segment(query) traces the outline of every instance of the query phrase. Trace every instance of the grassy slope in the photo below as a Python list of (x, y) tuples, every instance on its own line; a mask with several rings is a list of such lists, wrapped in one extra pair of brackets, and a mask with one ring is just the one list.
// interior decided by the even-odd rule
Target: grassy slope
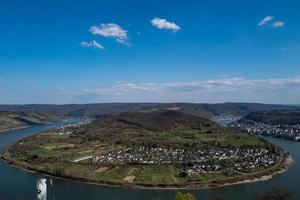
[(32, 113), (28, 113), (20, 112), (22, 113), (12, 112), (8, 112), (0, 111), (0, 132), (13, 129), (16, 129), (28, 126), (35, 124), (41, 124), (49, 122), (55, 120), (55, 118), (47, 115)]

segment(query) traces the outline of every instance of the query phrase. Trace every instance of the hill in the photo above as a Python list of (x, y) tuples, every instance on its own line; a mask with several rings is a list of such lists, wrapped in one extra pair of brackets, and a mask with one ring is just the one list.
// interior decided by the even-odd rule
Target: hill
[[(137, 144), (141, 143), (156, 144), (160, 143), (169, 144), (173, 143), (182, 144), (186, 141), (193, 144), (192, 138), (197, 138), (196, 133), (202, 133), (204, 134), (213, 132), (220, 133), (223, 129), (208, 119), (193, 115), (177, 111), (173, 111), (162, 109), (159, 110), (144, 112), (128, 112), (116, 113), (99, 116), (95, 121), (88, 125), (80, 127), (74, 131), (74, 136), (77, 136), (85, 140), (95, 140), (108, 141), (111, 143), (124, 143)], [(190, 140), (180, 140), (185, 138)], [(170, 140), (166, 141), (167, 137)]]
[(131, 112), (115, 113), (101, 116), (91, 125), (102, 126), (108, 123), (114, 124), (115, 126), (119, 126), (119, 122), (123, 128), (128, 127), (134, 127), (147, 130), (160, 131), (173, 129), (179, 125), (184, 126), (192, 126), (193, 124), (197, 124), (200, 126), (209, 126), (214, 124), (210, 120), (193, 115), (177, 111), (161, 109), (162, 110), (158, 110), (149, 112)]
[(69, 116), (73, 117), (80, 116), (88, 116), (88, 117), (116, 112), (141, 111), (153, 110), (158, 109), (166, 108), (179, 107), (181, 111), (187, 113), (203, 117), (209, 118), (216, 115), (222, 115), (243, 116), (252, 112), (263, 111), (293, 109), (300, 108), (295, 106), (279, 105), (266, 104), (248, 103), (221, 103), (217, 104), (185, 103), (100, 103), (98, 104), (79, 104), (57, 105), (39, 105), (35, 104), (31, 105), (0, 105), (0, 110), (4, 111), (19, 112), (33, 112), (42, 113), (50, 115), (63, 116)]
[(274, 110), (272, 111), (263, 111), (251, 113), (243, 117), (240, 121), (250, 121), (268, 124), (273, 125), (284, 125), (282, 124), (289, 125), (295, 125), (300, 124), (300, 111), (298, 110)]
[(10, 130), (17, 129), (25, 127), (36, 124), (42, 124), (47, 123), (56, 119), (47, 115), (41, 114), (32, 113), (16, 112), (12, 112), (0, 111), (0, 132), (2, 132)]

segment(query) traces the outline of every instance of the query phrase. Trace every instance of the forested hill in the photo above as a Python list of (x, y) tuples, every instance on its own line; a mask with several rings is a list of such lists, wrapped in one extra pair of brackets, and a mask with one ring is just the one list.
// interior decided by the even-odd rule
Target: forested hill
[(93, 124), (97, 126), (111, 126), (123, 128), (131, 128), (143, 130), (147, 130), (158, 131), (158, 132), (166, 130), (174, 130), (180, 126), (185, 127), (191, 127), (197, 125), (206, 127), (213, 126), (217, 126), (215, 123), (205, 118), (200, 117), (193, 115), (177, 111), (161, 109), (162, 110), (158, 110), (147, 112), (131, 112), (115, 113), (107, 115), (100, 116)]
[(243, 117), (240, 121), (244, 121), (249, 120), (256, 122), (264, 123), (274, 125), (286, 124), (287, 125), (294, 125), (299, 124), (300, 126), (300, 111), (298, 110), (274, 110), (272, 111), (263, 111), (251, 113)]
[(0, 105), (0, 111), (21, 112), (33, 112), (42, 113), (50, 115), (63, 116), (69, 116), (73, 117), (78, 116), (93, 116), (111, 113), (114, 112), (118, 112), (139, 111), (148, 110), (177, 107), (180, 108), (180, 111), (186, 113), (208, 118), (215, 115), (219, 115), (226, 114), (224, 115), (242, 116), (246, 115), (252, 112), (263, 111), (277, 110), (296, 109), (300, 109), (300, 108), (295, 106), (277, 105), (268, 104), (248, 103), (221, 103), (217, 104), (179, 103), (100, 103), (98, 104), (79, 104), (57, 105)]

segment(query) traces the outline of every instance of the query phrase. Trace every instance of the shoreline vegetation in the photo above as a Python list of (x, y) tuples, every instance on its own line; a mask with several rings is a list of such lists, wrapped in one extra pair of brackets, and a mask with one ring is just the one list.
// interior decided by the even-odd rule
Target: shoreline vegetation
[[(262, 193), (256, 193), (254, 197), (254, 200), (291, 200), (293, 196), (293, 193), (279, 186), (275, 187), (273, 187)], [(196, 198), (192, 193), (188, 192), (186, 193), (181, 191), (176, 193), (175, 200), (196, 200)], [(225, 198), (221, 195), (222, 196), (216, 195), (215, 195), (208, 200), (225, 200)]]
[(13, 167), (33, 173), (38, 173), (50, 177), (67, 180), (86, 183), (89, 184), (102, 186), (109, 187), (124, 187), (136, 189), (171, 190), (193, 190), (213, 188), (219, 188), (236, 185), (253, 183), (256, 182), (267, 181), (277, 175), (283, 174), (294, 161), (291, 155), (286, 152), (283, 153), (283, 160), (279, 163), (271, 168), (264, 171), (252, 174), (248, 174), (244, 176), (230, 178), (221, 180), (220, 179), (218, 184), (214, 181), (208, 182), (195, 182), (183, 184), (174, 184), (170, 185), (164, 184), (143, 184), (135, 183), (117, 182), (113, 182), (98, 180), (94, 180), (86, 178), (66, 175), (60, 175), (54, 174), (50, 172), (35, 168), (31, 166), (27, 163), (23, 163), (16, 160), (9, 156), (8, 152), (11, 145), (9, 145), (0, 156), (1, 160)]

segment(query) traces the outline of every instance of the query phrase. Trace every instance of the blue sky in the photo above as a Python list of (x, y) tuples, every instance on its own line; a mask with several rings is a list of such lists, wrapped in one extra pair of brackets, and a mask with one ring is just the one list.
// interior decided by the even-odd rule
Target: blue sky
[(295, 0), (275, 1), (268, 0), (262, 1), (254, 0), (240, 1), (236, 0), (178, 1), (141, 0), (79, 1), (64, 0), (34, 1), (0, 0), (0, 104), (53, 103), (136, 102), (214, 102), (236, 101), (272, 103), (300, 103), (300, 2)]

